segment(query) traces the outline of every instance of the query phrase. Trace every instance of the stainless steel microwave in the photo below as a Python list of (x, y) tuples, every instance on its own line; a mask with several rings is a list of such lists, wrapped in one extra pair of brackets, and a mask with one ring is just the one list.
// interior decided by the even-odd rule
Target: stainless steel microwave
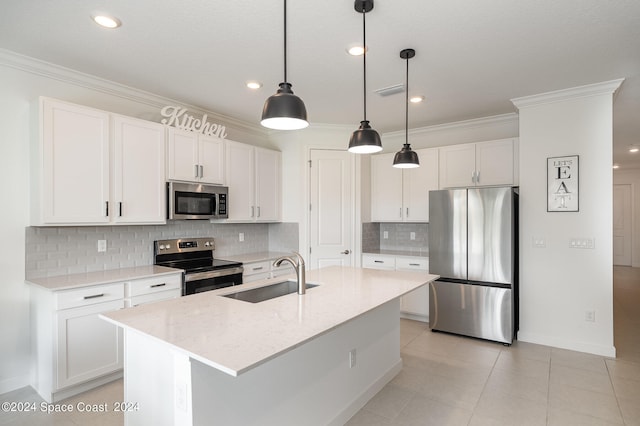
[(228, 187), (222, 186), (173, 182), (167, 182), (167, 218), (172, 220), (215, 219), (224, 219), (228, 218)]

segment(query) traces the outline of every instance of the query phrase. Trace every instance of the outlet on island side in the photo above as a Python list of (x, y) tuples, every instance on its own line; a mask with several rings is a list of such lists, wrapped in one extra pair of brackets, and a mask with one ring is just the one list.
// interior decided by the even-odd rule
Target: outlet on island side
[(585, 312), (585, 321), (590, 322), (595, 322), (595, 311), (593, 310), (588, 310), (586, 311)]

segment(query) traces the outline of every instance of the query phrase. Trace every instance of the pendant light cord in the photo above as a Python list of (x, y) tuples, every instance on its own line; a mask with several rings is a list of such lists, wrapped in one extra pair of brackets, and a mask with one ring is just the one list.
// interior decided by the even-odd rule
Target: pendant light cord
[(366, 97), (366, 53), (367, 49), (366, 40), (366, 12), (363, 8), (362, 16), (363, 14), (363, 66), (364, 70), (363, 75), (364, 76), (363, 81), (363, 89), (364, 109), (363, 107), (364, 113), (364, 121), (366, 121), (366, 104), (367, 106)]
[(288, 1), (284, 0), (284, 81), (286, 84), (287, 80), (287, 2)]
[(405, 130), (406, 128), (405, 137), (405, 144), (408, 145), (408, 115), (409, 97), (408, 92), (409, 92), (408, 88), (409, 72), (409, 58), (407, 55), (406, 62), (406, 96), (405, 105), (406, 109), (405, 120)]

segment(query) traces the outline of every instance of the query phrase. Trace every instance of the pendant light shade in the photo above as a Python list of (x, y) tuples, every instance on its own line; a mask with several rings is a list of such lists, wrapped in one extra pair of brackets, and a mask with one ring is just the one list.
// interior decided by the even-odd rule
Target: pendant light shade
[(363, 77), (363, 93), (364, 91), (363, 102), (364, 106), (363, 111), (363, 119), (358, 130), (354, 131), (350, 139), (348, 151), (353, 153), (360, 154), (374, 153), (382, 150), (382, 144), (379, 134), (370, 125), (366, 117), (366, 54), (367, 50), (366, 39), (366, 13), (373, 9), (373, 0), (355, 0), (354, 4), (354, 8), (357, 12), (362, 13), (363, 19), (363, 46), (364, 50), (363, 57), (363, 66), (364, 70)]
[(393, 167), (398, 168), (414, 168), (419, 167), (419, 159), (417, 153), (411, 149), (410, 145), (408, 142), (408, 117), (409, 97), (408, 93), (409, 59), (415, 56), (415, 49), (405, 49), (400, 52), (400, 57), (406, 60), (406, 82), (405, 91), (406, 95), (405, 104), (406, 109), (405, 118), (405, 142), (401, 150), (394, 155)]
[(306, 108), (302, 100), (293, 93), (291, 84), (287, 80), (287, 2), (284, 0), (284, 82), (280, 83), (277, 92), (266, 100), (264, 105), (262, 114), (261, 125), (268, 128), (280, 130), (295, 130), (305, 128), (309, 125), (307, 118), (307, 113)]

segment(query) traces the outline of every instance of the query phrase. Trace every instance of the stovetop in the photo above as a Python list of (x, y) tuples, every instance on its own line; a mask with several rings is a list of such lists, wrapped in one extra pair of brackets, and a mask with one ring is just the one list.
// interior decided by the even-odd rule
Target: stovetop
[(218, 259), (213, 257), (213, 252), (215, 248), (214, 238), (189, 238), (187, 239), (160, 240), (154, 242), (154, 264), (173, 268), (184, 269), (187, 273), (204, 272), (242, 266), (241, 262)]

